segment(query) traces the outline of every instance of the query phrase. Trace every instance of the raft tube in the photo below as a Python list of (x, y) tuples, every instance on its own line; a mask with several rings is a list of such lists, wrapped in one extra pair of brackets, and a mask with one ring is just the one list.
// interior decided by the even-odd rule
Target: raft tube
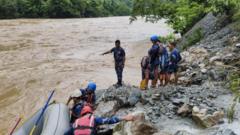
[[(70, 129), (70, 121), (69, 110), (67, 106), (63, 104), (53, 104), (49, 106), (41, 119), (36, 129), (35, 130), (33, 135), (62, 135), (67, 131)], [(31, 118), (22, 125), (13, 135), (29, 135), (30, 132), (38, 118), (41, 112), (41, 110), (38, 111), (38, 112), (34, 114)]]

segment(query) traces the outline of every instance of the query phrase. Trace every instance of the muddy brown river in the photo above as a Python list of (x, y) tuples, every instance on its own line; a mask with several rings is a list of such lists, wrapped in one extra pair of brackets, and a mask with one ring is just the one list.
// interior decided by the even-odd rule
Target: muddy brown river
[(0, 134), (6, 134), (13, 125), (18, 116), (23, 116), (24, 120), (28, 118), (42, 106), (47, 98), (48, 94), (52, 89), (57, 89), (53, 99), (59, 102), (66, 102), (70, 92), (76, 88), (85, 87), (88, 81), (95, 81), (100, 89), (108, 87), (116, 82), (116, 77), (114, 69), (113, 59), (113, 55), (100, 56), (101, 53), (112, 48), (116, 39), (120, 39), (127, 55), (126, 67), (124, 71), (124, 83), (129, 84), (138, 85), (141, 78), (140, 65), (140, 61), (142, 56), (146, 55), (147, 51), (151, 44), (147, 39), (153, 34), (165, 35), (173, 31), (162, 21), (154, 24), (150, 23), (146, 23), (140, 19), (132, 24), (129, 24), (129, 17), (112, 17), (108, 18), (76, 19), (30, 19), (0, 20)]

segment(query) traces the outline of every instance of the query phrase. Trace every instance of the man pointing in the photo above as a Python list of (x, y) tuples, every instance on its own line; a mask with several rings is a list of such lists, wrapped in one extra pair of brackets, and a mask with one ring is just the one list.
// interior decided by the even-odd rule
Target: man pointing
[(121, 87), (122, 85), (122, 75), (125, 63), (125, 53), (124, 49), (120, 46), (121, 42), (120, 44), (120, 40), (116, 40), (115, 43), (115, 47), (111, 49), (112, 50), (106, 52), (101, 55), (103, 55), (107, 54), (112, 53), (114, 54), (115, 66), (116, 73), (117, 75), (117, 79), (118, 81), (116, 85), (117, 87)]

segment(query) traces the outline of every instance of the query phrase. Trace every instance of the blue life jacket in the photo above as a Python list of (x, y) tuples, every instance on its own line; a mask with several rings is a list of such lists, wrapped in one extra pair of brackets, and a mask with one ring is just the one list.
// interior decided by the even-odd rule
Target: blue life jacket
[(162, 54), (159, 56), (160, 68), (162, 69), (166, 69), (168, 67), (169, 61), (167, 49), (164, 47), (163, 48)]
[(178, 64), (182, 59), (182, 58), (178, 49), (175, 48), (171, 53), (170, 56), (170, 62), (173, 64)]

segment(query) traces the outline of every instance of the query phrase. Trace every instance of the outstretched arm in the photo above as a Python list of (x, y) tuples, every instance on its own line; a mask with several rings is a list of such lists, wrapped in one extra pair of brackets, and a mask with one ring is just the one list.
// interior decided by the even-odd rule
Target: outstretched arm
[(107, 54), (112, 53), (112, 50), (109, 50), (109, 51), (102, 53), (102, 55), (106, 55)]
[(69, 97), (69, 98), (66, 105), (68, 106), (70, 102), (72, 99), (72, 97)]
[(130, 115), (128, 115), (120, 118), (116, 117), (106, 118), (99, 117), (95, 118), (95, 121), (97, 125), (109, 124), (113, 124), (117, 123), (121, 121), (133, 121), (134, 120), (134, 116)]

